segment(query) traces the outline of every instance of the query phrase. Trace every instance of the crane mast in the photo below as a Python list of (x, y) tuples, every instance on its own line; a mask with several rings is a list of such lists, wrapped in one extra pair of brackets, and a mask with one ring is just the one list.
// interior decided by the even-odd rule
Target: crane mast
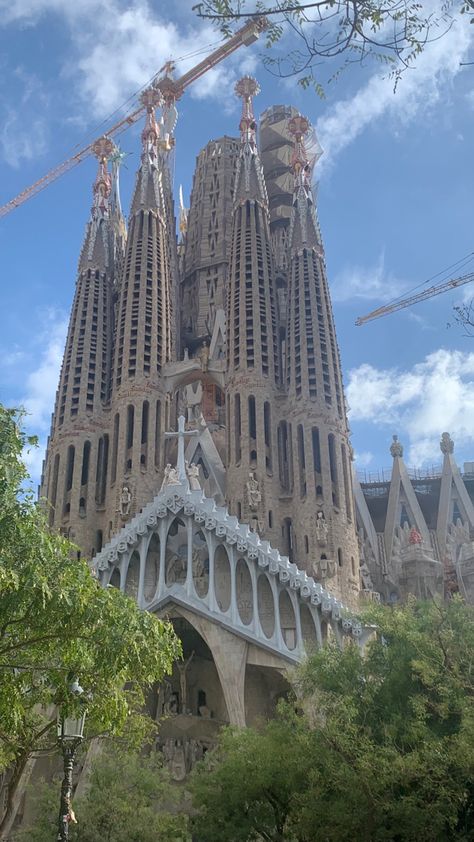
[(363, 316), (357, 318), (355, 324), (360, 326), (368, 322), (408, 307), (419, 302), (430, 298), (474, 281), (474, 273), (470, 273), (437, 285), (433, 286), (416, 294), (387, 305), (378, 308)]
[[(177, 79), (167, 76), (154, 82), (152, 86), (159, 91), (165, 103), (169, 107), (182, 96), (186, 88), (198, 78), (221, 62), (241, 46), (248, 46), (259, 38), (260, 33), (266, 29), (267, 25), (265, 18), (261, 17), (249, 21), (242, 27), (227, 41), (194, 67)], [(98, 139), (96, 139), (67, 159), (59, 164), (31, 185), (0, 207), (0, 217), (4, 216), (36, 195), (68, 171), (75, 167), (90, 155), (94, 153), (94, 147)], [(109, 128), (105, 133), (105, 137), (112, 138), (117, 136), (134, 124), (142, 117), (146, 110), (146, 106), (142, 103), (136, 109)], [(173, 66), (171, 62), (164, 66), (169, 73)]]

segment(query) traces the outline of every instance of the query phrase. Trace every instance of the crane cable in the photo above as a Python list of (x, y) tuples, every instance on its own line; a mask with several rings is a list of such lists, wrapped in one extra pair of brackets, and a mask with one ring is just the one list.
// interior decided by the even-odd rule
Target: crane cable
[[(397, 297), (383, 305), (383, 307), (388, 309), (401, 301), (410, 297), (418, 290), (425, 286), (426, 286), (436, 279), (442, 276), (457, 274), (474, 260), (474, 252), (470, 252), (462, 258), (440, 271), (434, 274), (424, 281), (410, 289), (406, 290)], [(446, 280), (449, 280), (449, 276)]]
[[(126, 118), (135, 108), (135, 102), (139, 95), (150, 86), (155, 79), (159, 71), (156, 72), (141, 86), (113, 111), (92, 128), (88, 130), (87, 135), (84, 135), (84, 140), (76, 143), (72, 150), (73, 154), (76, 149), (81, 148), (89, 142), (93, 142), (101, 132), (102, 127), (110, 123), (115, 116), (121, 114)], [(227, 38), (223, 38), (218, 41), (171, 60), (173, 64), (177, 64), (207, 52), (210, 49), (218, 46)], [(107, 130), (103, 133), (107, 134)]]

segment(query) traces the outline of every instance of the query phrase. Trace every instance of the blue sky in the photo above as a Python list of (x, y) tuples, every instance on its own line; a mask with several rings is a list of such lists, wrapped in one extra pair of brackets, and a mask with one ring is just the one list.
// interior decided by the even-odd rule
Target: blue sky
[[(474, 198), (472, 143), (474, 128), (474, 66), (461, 68), (460, 61), (474, 60), (474, 28), (461, 16), (445, 36), (429, 46), (415, 68), (404, 75), (396, 91), (377, 65), (353, 66), (337, 83), (326, 86), (326, 100), (297, 88), (293, 80), (276, 80), (260, 65), (260, 47), (244, 49), (192, 87), (179, 104), (174, 184), (189, 195), (196, 154), (209, 138), (238, 132), (239, 108), (231, 91), (241, 72), (256, 74), (263, 90), (255, 103), (256, 113), (277, 102), (293, 103), (314, 122), (324, 153), (317, 166), (318, 202), (358, 467), (370, 471), (390, 465), (389, 446), (393, 432), (403, 441), (408, 465), (440, 463), (439, 435), (447, 429), (455, 440), (457, 461), (474, 460), (474, 341), (452, 324), (452, 305), (470, 296), (470, 286), (362, 327), (354, 327), (355, 318), (417, 285), (474, 251), (471, 222)], [(194, 0), (174, 2), (107, 0), (0, 0), (0, 205), (102, 131), (101, 122), (143, 84), (171, 57), (179, 58), (220, 40), (210, 26), (198, 21), (191, 10)], [(24, 404), (30, 413), (29, 426), (44, 442), (48, 432), (80, 248), (91, 202), (95, 163), (90, 159), (0, 222), (1, 292), (2, 311), (0, 397), (8, 405)], [(139, 126), (122, 137), (122, 148), (130, 154), (122, 174), (122, 200), (127, 210), (139, 153)], [(29, 458), (32, 474), (38, 478), (42, 451)], [(179, 73), (200, 59), (196, 57), (178, 63)], [(321, 70), (322, 82), (331, 73)]]

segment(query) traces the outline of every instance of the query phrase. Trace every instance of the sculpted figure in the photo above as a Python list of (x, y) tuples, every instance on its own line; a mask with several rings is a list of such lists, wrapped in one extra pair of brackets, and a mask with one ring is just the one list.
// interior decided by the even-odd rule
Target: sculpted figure
[(366, 590), (372, 590), (374, 588), (369, 569), (365, 562), (360, 565), (359, 572), (360, 570), (361, 587)]
[(393, 458), (398, 457), (403, 457), (403, 448), (402, 444), (398, 441), (398, 435), (393, 435), (393, 439), (392, 443), (390, 447), (390, 452)]
[(187, 474), (191, 491), (196, 490), (201, 490), (201, 487), (199, 477), (199, 466), (194, 463), (192, 463), (187, 466)]
[(258, 482), (256, 479), (253, 470), (249, 474), (249, 479), (246, 485), (247, 495), (249, 507), (252, 511), (256, 511), (260, 502), (261, 502), (262, 498), (261, 491), (260, 493)]
[(209, 363), (210, 351), (205, 339), (199, 351), (198, 356), (200, 360), (201, 366), (203, 372), (207, 372)]
[(131, 493), (127, 485), (124, 485), (121, 492), (120, 499), (120, 503), (119, 507), (120, 513), (123, 517), (127, 516), (130, 512), (131, 500)]
[(184, 714), (187, 713), (187, 684), (186, 673), (189, 666), (195, 654), (194, 650), (187, 660), (182, 662), (177, 661), (177, 666), (180, 676), (181, 705), (181, 710), (180, 712)]
[(440, 449), (443, 454), (449, 454), (454, 452), (454, 443), (449, 433), (443, 431), (440, 443)]
[(421, 535), (416, 528), (417, 527), (412, 527), (410, 531), (408, 539), (408, 543), (411, 545), (420, 545), (422, 542), (422, 537)]
[(169, 485), (179, 485), (180, 483), (179, 477), (176, 468), (172, 467), (169, 462), (165, 467), (163, 480), (160, 491)]
[(322, 511), (318, 511), (317, 515), (316, 526), (316, 537), (319, 545), (324, 547), (327, 543), (328, 535), (329, 528)]

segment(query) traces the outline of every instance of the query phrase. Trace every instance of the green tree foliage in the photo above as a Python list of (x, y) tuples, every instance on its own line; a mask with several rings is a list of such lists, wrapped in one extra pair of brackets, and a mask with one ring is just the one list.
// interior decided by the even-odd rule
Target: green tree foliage
[(196, 822), (197, 838), (207, 842), (264, 840), (278, 842), (339, 842), (350, 839), (372, 842), (392, 840), (425, 842), (474, 839), (474, 610), (457, 599), (446, 605), (410, 603), (402, 608), (375, 607), (365, 618), (379, 629), (363, 655), (354, 644), (341, 650), (332, 645), (308, 658), (297, 678), (298, 701), (281, 706), (277, 719), (254, 732), (226, 731), (208, 772), (200, 771), (194, 782), (194, 799), (199, 812)]
[[(91, 765), (87, 788), (83, 797), (75, 800), (75, 808), (79, 823), (70, 826), (70, 842), (187, 842), (190, 838), (187, 831), (188, 819), (184, 812), (178, 812), (178, 800), (182, 795), (181, 790), (173, 785), (161, 763), (161, 757), (156, 751), (147, 756), (133, 752), (119, 752), (109, 749), (95, 759)], [(44, 786), (36, 800), (36, 817), (32, 826), (19, 838), (33, 842), (50, 842), (54, 839), (57, 828), (57, 806), (59, 802), (59, 784)]]
[(23, 447), (34, 444), (21, 430), (21, 415), (0, 405), (0, 770), (14, 769), (10, 780), (6, 815), (0, 817), (0, 830), (6, 825), (15, 788), (32, 753), (48, 749), (54, 744), (56, 709), (72, 713), (78, 703), (70, 693), (71, 680), (78, 677), (88, 706), (87, 721), (89, 734), (121, 734), (125, 730), (139, 741), (143, 739), (151, 722), (140, 712), (147, 688), (171, 670), (173, 660), (180, 655), (180, 645), (170, 625), (139, 609), (134, 602), (114, 588), (103, 589), (70, 543), (47, 528), (43, 513), (23, 486), (28, 476), (22, 460)]
[[(319, 95), (324, 96), (323, 83), (334, 80), (344, 69), (354, 63), (373, 59), (384, 64), (397, 80), (403, 70), (412, 66), (429, 41), (440, 38), (453, 23), (454, 13), (472, 15), (474, 8), (473, 0), (443, 0), (438, 4), (414, 0), (322, 0), (307, 2), (303, 0), (259, 0), (249, 3), (244, 0), (202, 0), (193, 7), (199, 17), (213, 21), (222, 34), (228, 37), (250, 17), (266, 16), (266, 47), (271, 49), (263, 58), (263, 63), (273, 74), (284, 77), (294, 76), (302, 88), (313, 87)], [(327, 74), (323, 80), (321, 65), (326, 66)]]

